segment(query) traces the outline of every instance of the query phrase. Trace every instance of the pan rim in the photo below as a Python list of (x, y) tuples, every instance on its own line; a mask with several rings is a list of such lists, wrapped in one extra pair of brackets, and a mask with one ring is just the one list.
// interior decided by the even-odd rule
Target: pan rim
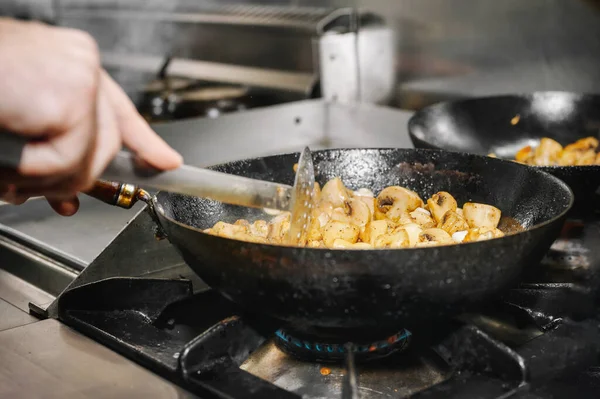
[[(415, 138), (424, 142), (435, 149), (451, 152), (456, 152), (484, 156), (483, 154), (449, 150), (433, 143), (424, 137), (418, 135), (414, 132), (415, 126), (423, 127), (418, 121), (426, 112), (434, 111), (438, 109), (452, 105), (456, 105), (475, 102), (488, 101), (503, 99), (518, 98), (530, 98), (536, 95), (543, 94), (551, 94), (570, 95), (580, 97), (594, 97), (600, 99), (600, 94), (589, 92), (579, 92), (555, 90), (549, 90), (547, 91), (521, 92), (508, 93), (497, 95), (490, 95), (473, 97), (461, 98), (453, 100), (441, 101), (424, 107), (414, 112), (409, 119), (407, 125), (409, 135), (411, 139)], [(547, 168), (550, 170), (574, 170), (589, 171), (595, 169), (599, 169), (600, 165), (575, 165), (571, 166), (549, 165), (524, 165), (533, 168)], [(515, 161), (507, 158), (497, 158), (508, 161)]]
[[(420, 152), (436, 154), (445, 153), (457, 154), (463, 156), (478, 158), (494, 163), (505, 163), (507, 162), (514, 163), (517, 168), (528, 168), (535, 173), (545, 175), (559, 185), (569, 194), (568, 203), (564, 210), (555, 216), (520, 232), (514, 233), (497, 238), (494, 238), (482, 241), (425, 247), (414, 247), (393, 249), (385, 248), (361, 249), (343, 249), (300, 247), (267, 243), (256, 243), (217, 236), (205, 232), (201, 229), (186, 224), (178, 221), (166, 215), (163, 208), (158, 202), (158, 196), (162, 193), (168, 194), (169, 193), (160, 191), (155, 194), (152, 201), (160, 206), (154, 207), (156, 213), (169, 222), (185, 229), (200, 233), (218, 240), (226, 240), (232, 242), (239, 242), (258, 247), (275, 248), (285, 248), (291, 250), (314, 250), (344, 253), (349, 251), (356, 252), (387, 251), (393, 252), (400, 251), (437, 250), (444, 248), (456, 248), (464, 246), (482, 245), (499, 240), (505, 240), (512, 239), (528, 232), (537, 230), (547, 225), (554, 223), (559, 220), (565, 218), (573, 206), (575, 197), (571, 189), (564, 181), (549, 173), (539, 169), (532, 169), (525, 165), (502, 159), (489, 157), (477, 154), (437, 149), (403, 148), (386, 147), (342, 148), (331, 148), (313, 151), (313, 154), (331, 151), (347, 150), (362, 151), (360, 150), (375, 151), (391, 151), (402, 150), (412, 152)], [(273, 156), (299, 156), (301, 152), (291, 152), (270, 155)], [(260, 158), (262, 157), (238, 160), (238, 162), (251, 160)], [(223, 165), (223, 164), (210, 166), (212, 168)]]

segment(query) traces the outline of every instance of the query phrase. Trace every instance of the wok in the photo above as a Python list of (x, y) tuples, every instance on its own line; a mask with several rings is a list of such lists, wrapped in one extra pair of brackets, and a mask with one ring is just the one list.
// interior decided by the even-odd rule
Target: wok
[[(409, 122), (409, 134), (416, 148), (440, 149), (486, 155), (493, 152), (500, 158), (513, 159), (518, 150), (527, 145), (536, 145), (542, 137), (549, 137), (564, 145), (589, 136), (600, 138), (600, 96), (565, 92), (538, 92), (524, 95), (506, 95), (445, 102), (426, 107), (415, 113)], [(575, 196), (574, 210), (585, 213), (595, 205), (595, 193), (600, 185), (600, 165), (590, 166), (542, 166), (536, 168), (552, 174), (564, 181), (571, 187)]]
[[(494, 240), (451, 246), (394, 250), (335, 250), (278, 246), (244, 242), (205, 234), (201, 231), (219, 221), (233, 222), (238, 219), (267, 218), (260, 210), (229, 205), (205, 199), (160, 191), (150, 203), (160, 227), (188, 264), (206, 283), (226, 297), (252, 312), (265, 315), (301, 336), (315, 335), (348, 339), (379, 339), (402, 328), (418, 329), (430, 327), (445, 318), (476, 309), (518, 282), (522, 271), (540, 261), (558, 235), (566, 214), (572, 204), (572, 193), (562, 181), (538, 170), (511, 162), (473, 155), (427, 150), (391, 149), (341, 149), (314, 152), (316, 180), (322, 184), (337, 175), (352, 189), (366, 187), (377, 192), (390, 185), (402, 185), (414, 190), (425, 198), (441, 190), (451, 192), (460, 204), (470, 200), (493, 204), (528, 229)], [(228, 163), (213, 167), (218, 171), (288, 184), (294, 181), (293, 165), (300, 154), (285, 154)], [(510, 226), (510, 217), (502, 221)]]

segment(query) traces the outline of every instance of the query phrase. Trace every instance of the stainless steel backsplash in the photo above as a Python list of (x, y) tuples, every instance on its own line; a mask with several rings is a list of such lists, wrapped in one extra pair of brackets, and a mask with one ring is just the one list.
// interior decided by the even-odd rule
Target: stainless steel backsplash
[[(398, 80), (401, 87), (414, 88), (413, 83), (457, 76), (497, 76), (484, 78), (498, 81), (487, 92), (541, 89), (600, 91), (600, 13), (592, 0), (502, 0), (366, 0), (344, 1), (277, 0), (265, 1), (217, 0), (180, 0), (176, 1), (136, 0), (1, 0), (3, 10), (29, 10), (35, 16), (53, 16), (61, 24), (89, 30), (97, 37), (103, 50), (163, 54), (174, 52), (188, 57), (202, 59), (204, 54), (219, 54), (219, 46), (223, 48), (221, 61), (233, 61), (234, 53), (228, 50), (217, 31), (197, 28), (190, 24), (156, 20), (123, 18), (111, 23), (93, 16), (103, 10), (128, 10), (138, 14), (145, 10), (192, 13), (227, 4), (246, 4), (331, 7), (354, 6), (364, 7), (380, 13), (398, 32), (396, 59)], [(258, 66), (268, 64), (263, 60), (279, 56), (264, 46), (266, 41), (257, 40), (239, 46), (238, 52)], [(277, 65), (281, 69), (303, 71), (310, 70), (313, 61), (307, 58), (308, 50), (301, 48), (292, 55), (280, 58)], [(293, 36), (274, 38), (280, 47), (294, 46)], [(238, 41), (243, 44), (244, 35), (241, 29)]]

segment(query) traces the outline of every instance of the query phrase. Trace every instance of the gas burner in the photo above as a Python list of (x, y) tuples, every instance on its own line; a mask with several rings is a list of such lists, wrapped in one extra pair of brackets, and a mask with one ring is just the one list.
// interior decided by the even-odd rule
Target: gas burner
[(141, 92), (141, 99), (138, 107), (139, 111), (146, 120), (152, 123), (173, 120), (178, 103), (178, 94), (183, 91), (192, 87), (195, 81), (188, 79), (169, 77), (165, 77), (156, 79), (145, 85)]
[(346, 356), (346, 352), (351, 348), (357, 362), (361, 362), (379, 359), (400, 351), (404, 351), (408, 346), (412, 335), (408, 330), (404, 329), (386, 339), (365, 344), (366, 343), (344, 343), (322, 342), (322, 340), (312, 339), (301, 339), (281, 329), (275, 332), (275, 343), (280, 350), (298, 359), (307, 361), (328, 362), (339, 362), (344, 360)]
[(163, 78), (156, 79), (146, 84), (143, 91), (146, 93), (160, 93), (166, 91), (178, 91), (187, 89), (192, 86), (195, 82), (194, 80), (182, 78), (172, 77), (167, 77)]
[(192, 117), (203, 117), (216, 118), (225, 113), (243, 111), (249, 107), (248, 89), (243, 87), (213, 84), (193, 89), (182, 91), (176, 95), (176, 106), (173, 114), (175, 119), (182, 119)]
[(144, 90), (139, 108), (141, 113), (148, 121), (153, 123), (201, 117), (216, 118), (224, 114), (246, 110), (252, 106), (248, 88), (244, 87), (213, 83), (192, 82), (182, 79), (170, 78), (151, 82)]

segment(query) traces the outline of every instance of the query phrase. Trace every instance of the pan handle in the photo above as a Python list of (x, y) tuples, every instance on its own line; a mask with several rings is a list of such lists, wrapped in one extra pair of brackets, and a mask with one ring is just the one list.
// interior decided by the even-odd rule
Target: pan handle
[(160, 219), (157, 215), (154, 202), (152, 197), (149, 193), (133, 184), (113, 182), (99, 179), (95, 183), (93, 187), (82, 193), (107, 204), (125, 209), (130, 209), (140, 200), (146, 203), (148, 213), (155, 223), (156, 227), (154, 234), (157, 240), (161, 240), (167, 238), (166, 232), (162, 229)]
[(125, 209), (130, 209), (140, 200), (148, 203), (152, 196), (144, 190), (137, 187), (136, 185), (102, 180), (97, 180), (93, 187), (82, 193), (99, 200), (107, 204)]
[[(111, 205), (126, 209), (132, 208), (138, 200), (142, 200), (148, 204), (152, 203), (150, 194), (143, 190), (132, 184), (120, 183), (102, 180), (97, 180), (94, 186), (83, 193), (89, 196)], [(28, 142), (28, 138), (17, 135), (0, 128), (0, 167), (15, 169), (19, 167), (23, 150)]]
[[(145, 191), (132, 184), (119, 183), (102, 180), (97, 180), (94, 186), (83, 193), (108, 204), (126, 209), (131, 209), (139, 199), (149, 204), (151, 196)], [(19, 167), (22, 153), (24, 148), (28, 142), (27, 138), (12, 133), (0, 128), (0, 167), (4, 167), (14, 169)]]

